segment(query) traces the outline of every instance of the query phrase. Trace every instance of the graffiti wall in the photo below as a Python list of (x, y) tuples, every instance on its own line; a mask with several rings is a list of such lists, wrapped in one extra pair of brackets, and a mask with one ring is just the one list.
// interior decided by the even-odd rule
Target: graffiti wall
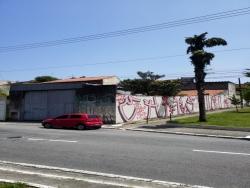
[(99, 86), (101, 87), (93, 86), (85, 86), (85, 88), (77, 90), (76, 95), (76, 101), (77, 111), (92, 114), (96, 114), (102, 117), (103, 121), (107, 124), (111, 124), (115, 123), (115, 119), (116, 111), (115, 113), (116, 105), (116, 99), (115, 95), (116, 91), (115, 87), (111, 86)]
[[(197, 96), (178, 96), (174, 97), (148, 96), (143, 96), (121, 95), (116, 95), (116, 123), (120, 123), (124, 122), (141, 120), (149, 118), (168, 118), (170, 115), (175, 116), (189, 114), (194, 113), (199, 111), (198, 100)], [(227, 108), (231, 107), (231, 103), (227, 96), (223, 95), (217, 95), (215, 96), (205, 96), (206, 110), (213, 110)]]

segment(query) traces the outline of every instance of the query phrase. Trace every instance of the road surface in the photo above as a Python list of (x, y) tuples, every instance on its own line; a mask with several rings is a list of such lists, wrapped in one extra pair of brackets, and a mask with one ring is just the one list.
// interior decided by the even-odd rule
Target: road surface
[(243, 188), (250, 188), (250, 141), (210, 138), (178, 135), (174, 135), (140, 132), (104, 129), (80, 131), (76, 130), (50, 129), (44, 129), (39, 124), (27, 123), (0, 123), (0, 160), (45, 165), (107, 173), (175, 182), (197, 185), (228, 188), (232, 187)]

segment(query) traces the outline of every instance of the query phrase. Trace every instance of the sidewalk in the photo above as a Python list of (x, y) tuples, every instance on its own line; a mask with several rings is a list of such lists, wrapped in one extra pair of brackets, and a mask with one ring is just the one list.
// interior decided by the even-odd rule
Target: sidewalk
[[(210, 137), (222, 138), (235, 139), (250, 140), (250, 128), (234, 128), (219, 126), (213, 125), (215, 126), (193, 125), (184, 125), (167, 122), (170, 119), (156, 119), (154, 120), (150, 120), (148, 124), (144, 121), (135, 122), (109, 126), (107, 125), (102, 128), (108, 128), (124, 130), (149, 132), (158, 133), (172, 134), (183, 135), (197, 136)], [(172, 120), (174, 120), (188, 117), (197, 116), (197, 114), (192, 114), (188, 116), (183, 116), (173, 117)], [(224, 110), (220, 110), (219, 113), (220, 112), (231, 111), (235, 109), (228, 109)], [(211, 111), (207, 114), (218, 113), (218, 111)]]
[(171, 124), (159, 125), (139, 125), (131, 124), (131, 126), (127, 124), (127, 125), (119, 127), (107, 126), (106, 126), (102, 128), (111, 129), (125, 130), (132, 131), (139, 131), (146, 132), (159, 133), (168, 134), (185, 135), (196, 136), (209, 137), (224, 138), (231, 139), (250, 140), (250, 133), (249, 131), (245, 131), (225, 130), (220, 130), (221, 127), (213, 127), (213, 129), (210, 127), (201, 126), (196, 128), (185, 126), (175, 125)]

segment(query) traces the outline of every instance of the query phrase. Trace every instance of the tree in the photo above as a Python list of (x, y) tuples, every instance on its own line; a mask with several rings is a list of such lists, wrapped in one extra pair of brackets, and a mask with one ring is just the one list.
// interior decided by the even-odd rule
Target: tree
[(180, 85), (180, 81), (178, 80), (172, 80), (174, 81), (166, 80), (158, 80), (156, 81), (151, 83), (150, 88), (150, 95), (156, 96), (154, 95), (167, 96), (175, 96), (179, 93), (181, 89)]
[(51, 81), (58, 80), (58, 78), (50, 76), (39, 76), (35, 77), (35, 78), (33, 82), (39, 83), (43, 82), (47, 82)]
[(159, 79), (165, 77), (165, 75), (161, 75), (155, 74), (154, 73), (150, 71), (144, 72), (138, 71), (137, 73), (140, 78), (140, 79), (145, 80), (147, 80), (154, 81)]
[(238, 112), (238, 107), (237, 104), (238, 106), (241, 102), (240, 103), (240, 99), (236, 98), (236, 97), (234, 94), (233, 96), (229, 98), (232, 104), (236, 107), (236, 111)]
[(154, 95), (174, 96), (175, 95), (180, 91), (180, 85), (179, 81), (178, 81), (158, 80), (163, 77), (164, 77), (164, 75), (160, 75), (154, 74), (155, 73), (149, 71), (145, 72), (142, 72), (138, 71), (137, 73), (140, 78), (134, 79), (128, 79), (121, 81), (119, 85), (123, 90), (127, 91), (131, 91), (132, 94)]
[(245, 89), (244, 89), (243, 93), (243, 97), (247, 104), (248, 105), (250, 105), (250, 87)]
[(246, 77), (250, 77), (250, 69), (246, 69), (246, 73), (245, 71), (244, 74)]
[(187, 54), (191, 53), (190, 59), (194, 67), (195, 78), (196, 84), (196, 89), (198, 94), (199, 108), (199, 121), (202, 122), (206, 121), (205, 101), (204, 96), (205, 89), (204, 86), (206, 73), (205, 71), (205, 67), (210, 64), (215, 55), (211, 53), (205, 51), (204, 48), (208, 47), (208, 48), (221, 45), (227, 45), (227, 43), (224, 39), (220, 38), (213, 37), (213, 38), (206, 39), (207, 32), (206, 32), (199, 35), (194, 35), (193, 37), (189, 37), (185, 39), (185, 42), (189, 45), (187, 49)]

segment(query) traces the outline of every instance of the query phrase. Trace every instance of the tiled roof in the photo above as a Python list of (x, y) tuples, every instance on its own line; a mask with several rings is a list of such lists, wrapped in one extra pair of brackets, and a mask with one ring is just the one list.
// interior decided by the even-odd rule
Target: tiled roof
[(101, 76), (97, 77), (79, 77), (75, 78), (63, 79), (46, 82), (42, 82), (45, 83), (67, 83), (71, 82), (69, 83), (76, 82), (86, 82), (97, 81), (101, 81), (105, 79), (116, 78), (116, 76)]
[[(197, 90), (187, 90), (189, 91), (185, 90), (187, 91), (182, 91), (177, 95), (192, 96), (197, 96)], [(224, 90), (205, 90), (205, 95), (216, 95), (223, 94), (224, 92)]]

